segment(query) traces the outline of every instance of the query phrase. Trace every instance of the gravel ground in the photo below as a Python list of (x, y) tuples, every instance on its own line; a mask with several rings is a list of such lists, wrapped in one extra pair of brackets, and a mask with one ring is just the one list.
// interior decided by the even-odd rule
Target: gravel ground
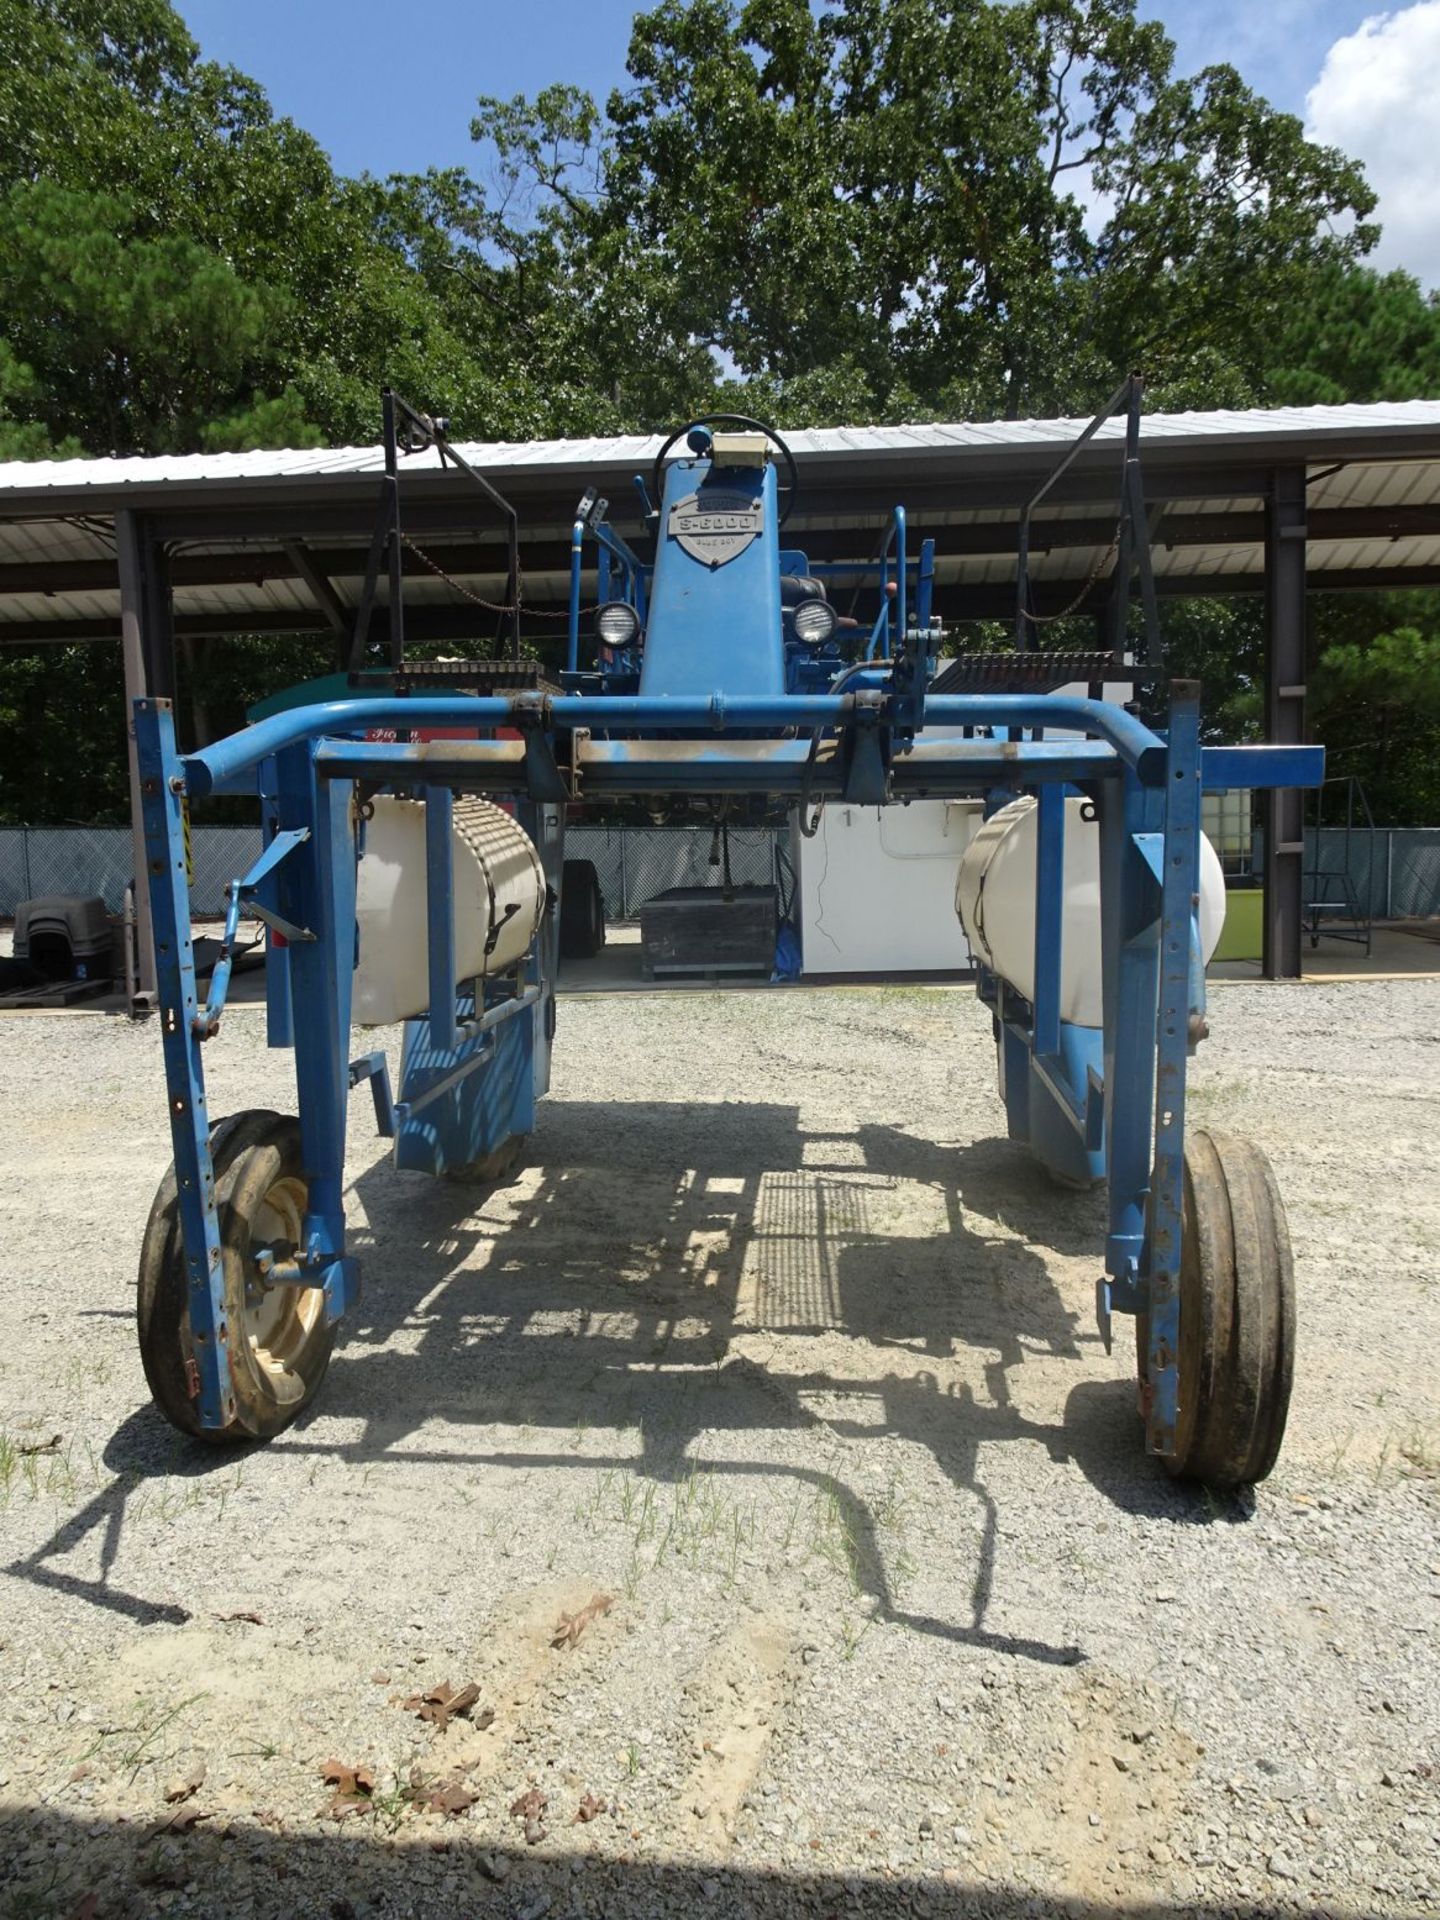
[[(367, 1293), (311, 1417), (266, 1449), (216, 1454), (185, 1443), (150, 1410), (133, 1341), (131, 1290), (143, 1219), (167, 1154), (157, 1032), (92, 1017), (9, 1020), (0, 1030), (7, 1125), (0, 1152), (0, 1913), (100, 1920), (156, 1912), (262, 1916), (985, 1913), (1433, 1915), (1440, 1907), (1440, 1375), (1440, 985), (1402, 982), (1328, 987), (1224, 986), (1194, 1076), (1194, 1117), (1254, 1135), (1273, 1156), (1292, 1216), (1303, 1327), (1290, 1437), (1276, 1473), (1252, 1500), (1177, 1490), (1141, 1453), (1127, 1340), (1106, 1356), (1091, 1317), (1104, 1217), (1097, 1199), (1056, 1192), (1003, 1137), (986, 1016), (967, 991), (905, 989), (570, 998), (562, 1003), (557, 1075), (525, 1170), (503, 1190), (478, 1191), (392, 1172), (357, 1101), (350, 1180)], [(213, 1113), (288, 1100), (257, 1014), (237, 1009), (209, 1055)], [(404, 1703), (443, 1683), (479, 1692), (444, 1726)]]

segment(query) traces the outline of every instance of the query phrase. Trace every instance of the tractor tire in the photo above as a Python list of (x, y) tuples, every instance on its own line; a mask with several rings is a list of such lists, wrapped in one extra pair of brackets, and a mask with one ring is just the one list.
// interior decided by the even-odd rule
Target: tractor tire
[(595, 866), (589, 860), (566, 860), (563, 865), (559, 923), (559, 950), (561, 958), (586, 959), (594, 957), (605, 944), (604, 900)]
[(200, 1424), (186, 1271), (174, 1168), (169, 1169), (156, 1195), (142, 1243), (137, 1292), (137, 1326), (142, 1363), (156, 1406), (179, 1432), (216, 1446), (268, 1439), (286, 1429), (315, 1396), (328, 1366), (336, 1331), (327, 1321), (320, 1289), (263, 1286), (253, 1272), (251, 1250), (256, 1243), (289, 1251), (297, 1244), (307, 1200), (298, 1121), (266, 1110), (251, 1110), (219, 1122), (211, 1132), (211, 1149), (220, 1232), (233, 1404), (225, 1427), (211, 1429)]
[[(1268, 1159), (1255, 1144), (1224, 1134), (1197, 1128), (1186, 1144), (1181, 1258), (1178, 1405), (1174, 1454), (1163, 1462), (1172, 1476), (1229, 1491), (1262, 1481), (1274, 1467), (1283, 1440), (1293, 1377), (1295, 1325), (1293, 1262), (1285, 1213)], [(1146, 1379), (1149, 1316), (1141, 1313), (1136, 1322), (1139, 1374)]]

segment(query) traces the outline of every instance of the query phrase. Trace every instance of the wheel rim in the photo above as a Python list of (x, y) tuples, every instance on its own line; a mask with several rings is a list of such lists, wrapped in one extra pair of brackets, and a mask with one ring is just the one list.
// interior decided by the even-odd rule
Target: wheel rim
[(307, 1191), (304, 1181), (287, 1177), (273, 1183), (255, 1214), (247, 1270), (245, 1312), (246, 1337), (255, 1362), (274, 1385), (283, 1389), (283, 1381), (323, 1320), (324, 1298), (321, 1290), (313, 1287), (265, 1286), (253, 1272), (253, 1254), (259, 1247), (269, 1246), (290, 1256), (300, 1246)]

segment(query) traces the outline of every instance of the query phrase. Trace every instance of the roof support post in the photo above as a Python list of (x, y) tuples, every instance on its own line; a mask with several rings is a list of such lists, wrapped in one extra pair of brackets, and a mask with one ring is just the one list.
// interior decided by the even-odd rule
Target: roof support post
[[(1266, 503), (1265, 576), (1266, 632), (1266, 740), (1283, 747), (1303, 743), (1305, 728), (1306, 613), (1306, 469), (1301, 466), (1275, 469)], [(1304, 856), (1303, 794), (1297, 789), (1272, 789), (1264, 797), (1265, 872), (1262, 958), (1263, 974), (1269, 979), (1301, 978)]]
[(134, 723), (134, 701), (157, 693), (151, 676), (157, 664), (154, 659), (156, 636), (149, 632), (152, 595), (147, 592), (147, 534), (139, 517), (129, 509), (117, 510), (114, 521), (121, 606), (121, 624), (137, 943), (135, 985), (130, 1012), (137, 1017), (152, 1012), (157, 1003), (158, 993), (143, 811)]

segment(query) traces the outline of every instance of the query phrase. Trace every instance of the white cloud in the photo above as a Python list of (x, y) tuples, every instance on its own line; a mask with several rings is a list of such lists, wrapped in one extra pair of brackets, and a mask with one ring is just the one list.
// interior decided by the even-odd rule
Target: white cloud
[(1383, 268), (1404, 266), (1428, 286), (1440, 285), (1440, 139), (1437, 135), (1436, 104), (1440, 97), (1440, 0), (1423, 0), (1404, 9), (1367, 18), (1357, 30), (1330, 45), (1321, 73), (1307, 98), (1307, 131), (1312, 139), (1338, 147), (1362, 162), (1380, 201), (1376, 217), (1383, 223), (1383, 237), (1370, 262)]

